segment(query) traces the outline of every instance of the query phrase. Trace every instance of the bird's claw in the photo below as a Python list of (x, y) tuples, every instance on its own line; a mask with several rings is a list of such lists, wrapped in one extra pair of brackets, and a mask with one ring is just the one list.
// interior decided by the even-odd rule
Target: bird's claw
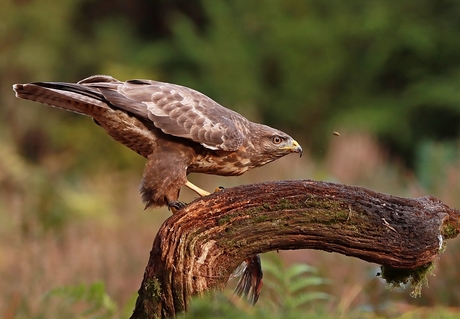
[(187, 203), (179, 201), (173, 201), (168, 203), (168, 210), (171, 210), (173, 214), (174, 214), (181, 209), (187, 206)]
[(217, 188), (216, 186), (216, 190), (215, 188), (214, 192), (218, 192), (223, 190), (226, 189), (222, 186), (218, 186)]

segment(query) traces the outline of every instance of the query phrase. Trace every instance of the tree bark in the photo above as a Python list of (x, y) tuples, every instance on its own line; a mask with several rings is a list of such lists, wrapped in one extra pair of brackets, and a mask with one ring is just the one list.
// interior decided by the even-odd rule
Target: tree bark
[(274, 250), (315, 249), (344, 254), (397, 269), (410, 270), (431, 263), (438, 255), (446, 239), (456, 237), (460, 229), (460, 212), (447, 206), (434, 197), (407, 199), (375, 192), (364, 188), (309, 180), (258, 183), (226, 189), (194, 201), (166, 220), (160, 229), (154, 241), (132, 318), (167, 318), (186, 311), (190, 298), (208, 291), (223, 289), (235, 268), (248, 257), (256, 254)]

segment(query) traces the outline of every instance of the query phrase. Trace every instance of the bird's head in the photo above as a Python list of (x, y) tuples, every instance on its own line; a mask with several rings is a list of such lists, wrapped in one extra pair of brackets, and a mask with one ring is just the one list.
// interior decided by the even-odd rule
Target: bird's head
[(259, 166), (263, 165), (277, 159), (282, 157), (291, 153), (298, 153), (301, 157), (303, 150), (299, 143), (292, 138), (292, 137), (281, 131), (264, 125), (259, 124), (258, 131), (258, 140), (256, 145), (254, 145), (255, 149), (261, 156), (260, 158), (266, 159)]

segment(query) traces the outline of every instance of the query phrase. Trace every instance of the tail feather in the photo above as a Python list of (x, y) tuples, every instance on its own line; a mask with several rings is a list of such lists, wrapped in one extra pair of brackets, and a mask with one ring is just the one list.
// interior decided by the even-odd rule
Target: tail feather
[[(14, 84), (13, 88), (18, 98), (26, 99), (80, 114), (92, 117), (96, 123), (104, 129), (112, 138), (128, 147), (144, 157), (148, 157), (152, 152), (155, 147), (156, 136), (142, 121), (142, 117), (131, 116), (128, 112), (115, 108), (99, 90), (81, 84), (57, 82), (37, 82), (25, 84)], [(106, 85), (113, 84), (115, 80), (111, 82), (109, 77)], [(110, 94), (112, 91), (106, 89), (106, 93)], [(129, 108), (129, 103), (126, 103), (126, 108)]]
[(73, 87), (69, 87), (70, 84), (58, 83), (48, 83), (44, 82), (42, 83), (14, 84), (13, 89), (16, 93), (16, 97), (33, 101), (84, 115), (89, 115), (87, 109), (98, 107), (107, 109), (108, 107), (106, 103), (98, 99), (96, 95), (85, 94)]
[(250, 303), (254, 305), (258, 301), (261, 289), (263, 285), (263, 274), (260, 257), (259, 255), (255, 255), (248, 258), (244, 261), (242, 266), (243, 270), (235, 289), (235, 294), (241, 298), (247, 299)]

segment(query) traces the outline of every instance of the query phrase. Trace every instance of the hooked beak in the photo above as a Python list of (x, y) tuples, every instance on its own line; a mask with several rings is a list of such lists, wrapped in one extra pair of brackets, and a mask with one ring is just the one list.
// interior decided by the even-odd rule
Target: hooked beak
[(280, 148), (286, 150), (291, 150), (292, 152), (299, 153), (301, 158), (303, 152), (302, 147), (300, 145), (297, 141), (293, 140), (291, 145)]

